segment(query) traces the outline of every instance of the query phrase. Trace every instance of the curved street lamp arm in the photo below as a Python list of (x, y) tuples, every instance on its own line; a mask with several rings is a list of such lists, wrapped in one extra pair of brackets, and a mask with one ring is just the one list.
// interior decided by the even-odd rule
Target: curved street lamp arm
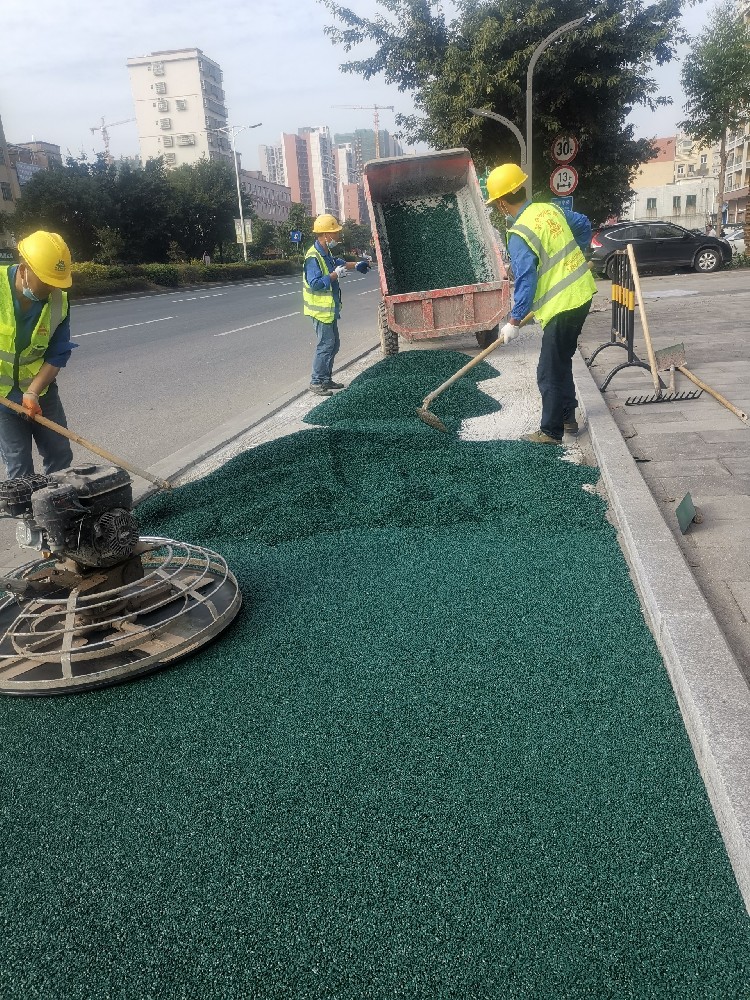
[(521, 166), (525, 167), (527, 162), (526, 149), (526, 144), (521, 132), (513, 122), (501, 114), (481, 109), (469, 108), (469, 112), (475, 115), (497, 120), (505, 125), (512, 131), (519, 143), (522, 161)]

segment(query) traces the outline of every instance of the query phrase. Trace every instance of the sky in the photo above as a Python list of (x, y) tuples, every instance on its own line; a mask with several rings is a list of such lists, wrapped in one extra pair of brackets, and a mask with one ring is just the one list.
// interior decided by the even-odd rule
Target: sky
[[(333, 109), (334, 104), (394, 106), (396, 112), (412, 113), (411, 97), (379, 78), (370, 81), (339, 71), (341, 62), (369, 54), (364, 50), (347, 54), (323, 33), (332, 16), (315, 0), (104, 0), (35, 0), (32, 12), (18, 8), (15, 15), (4, 19), (0, 49), (0, 112), (7, 142), (45, 141), (60, 145), (64, 156), (85, 153), (91, 158), (103, 149), (102, 136), (90, 127), (135, 117), (126, 59), (164, 49), (199, 48), (222, 68), (230, 125), (262, 124), (259, 128), (236, 135), (243, 168), (259, 169), (257, 145), (278, 143), (280, 134), (306, 126), (328, 125), (334, 132), (348, 132), (358, 128), (372, 128), (372, 111)], [(632, 117), (638, 137), (673, 135), (683, 104), (678, 63), (653, 71), (663, 95), (675, 98), (674, 106), (654, 112), (636, 111)], [(110, 145), (113, 156), (138, 155), (138, 139), (134, 121), (110, 128)], [(693, 35), (701, 29), (712, 2), (685, 11), (684, 24)], [(368, 17), (382, 10), (374, 0), (344, 0), (345, 5)], [(394, 132), (394, 112), (380, 111), (380, 127)]]

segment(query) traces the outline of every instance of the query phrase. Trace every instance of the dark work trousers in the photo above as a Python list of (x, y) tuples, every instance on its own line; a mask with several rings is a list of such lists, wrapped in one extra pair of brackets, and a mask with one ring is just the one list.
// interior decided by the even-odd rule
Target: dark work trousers
[[(48, 474), (68, 468), (74, 459), (68, 438), (4, 407), (0, 407), (0, 448), (9, 479), (34, 475), (32, 443), (35, 443), (43, 461), (43, 472)], [(66, 418), (56, 385), (54, 381), (40, 398), (40, 404), (43, 416), (56, 423), (67, 427)]]
[(560, 441), (563, 437), (565, 421), (573, 418), (577, 404), (572, 369), (572, 359), (577, 347), (577, 341), (591, 306), (591, 299), (583, 305), (575, 309), (558, 314), (549, 321), (543, 331), (542, 345), (537, 370), (537, 383), (542, 399), (542, 414), (540, 427), (543, 432)]

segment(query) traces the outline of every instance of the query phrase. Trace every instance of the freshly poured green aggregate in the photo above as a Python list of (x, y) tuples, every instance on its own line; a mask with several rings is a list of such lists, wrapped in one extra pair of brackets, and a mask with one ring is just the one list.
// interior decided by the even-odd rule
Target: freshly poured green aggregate
[(387, 203), (382, 206), (382, 216), (386, 234), (384, 241), (389, 294), (399, 294), (474, 284), (495, 280), (489, 261), (488, 253), (480, 234), (474, 208), (464, 196), (460, 198), (455, 193), (427, 198), (419, 198)]
[[(415, 410), (421, 406), (425, 397), (469, 362), (471, 356), (455, 351), (433, 351), (434, 356), (426, 364), (424, 351), (409, 351), (386, 359), (368, 369), (358, 377), (354, 388), (335, 395), (310, 411), (304, 419), (308, 423), (386, 432), (399, 427), (409, 433), (435, 433), (415, 417)], [(458, 430), (461, 422), (467, 415), (478, 416), (498, 412), (502, 407), (477, 386), (477, 381), (498, 377), (498, 371), (483, 361), (440, 395), (430, 407), (430, 411), (437, 415), (450, 430)]]
[[(0, 701), (3, 742), (0, 996), (5, 1000), (173, 1000), (398, 1000), (642, 998), (745, 998), (750, 993), (750, 928), (663, 665), (643, 619), (602, 500), (581, 487), (596, 481), (597, 471), (560, 461), (559, 450), (515, 442), (464, 442), (413, 422), (368, 417), (367, 431), (334, 420), (343, 406), (383, 378), (414, 380), (416, 362), (403, 354), (372, 370), (317, 409), (318, 426), (251, 450), (205, 479), (151, 500), (138, 510), (144, 530), (218, 548), (236, 573), (246, 601), (238, 620), (215, 644), (171, 670), (113, 689), (75, 697)], [(430, 386), (445, 378), (446, 359), (433, 351), (417, 354)]]

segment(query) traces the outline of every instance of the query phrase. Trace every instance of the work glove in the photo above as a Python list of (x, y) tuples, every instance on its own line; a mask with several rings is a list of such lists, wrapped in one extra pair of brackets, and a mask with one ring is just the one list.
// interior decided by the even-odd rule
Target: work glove
[(368, 262), (365, 260), (361, 260), (355, 265), (355, 269), (360, 273), (364, 274), (368, 273), (370, 268)]
[(33, 392), (27, 392), (23, 394), (23, 399), (22, 404), (25, 411), (31, 416), (41, 415), (43, 413), (39, 403), (39, 398), (37, 394)]
[(340, 277), (346, 273), (347, 269), (345, 263), (336, 267), (334, 272), (340, 280)]
[(512, 340), (519, 336), (520, 327), (510, 323), (506, 323), (500, 328), (499, 335), (505, 345), (507, 344)]

